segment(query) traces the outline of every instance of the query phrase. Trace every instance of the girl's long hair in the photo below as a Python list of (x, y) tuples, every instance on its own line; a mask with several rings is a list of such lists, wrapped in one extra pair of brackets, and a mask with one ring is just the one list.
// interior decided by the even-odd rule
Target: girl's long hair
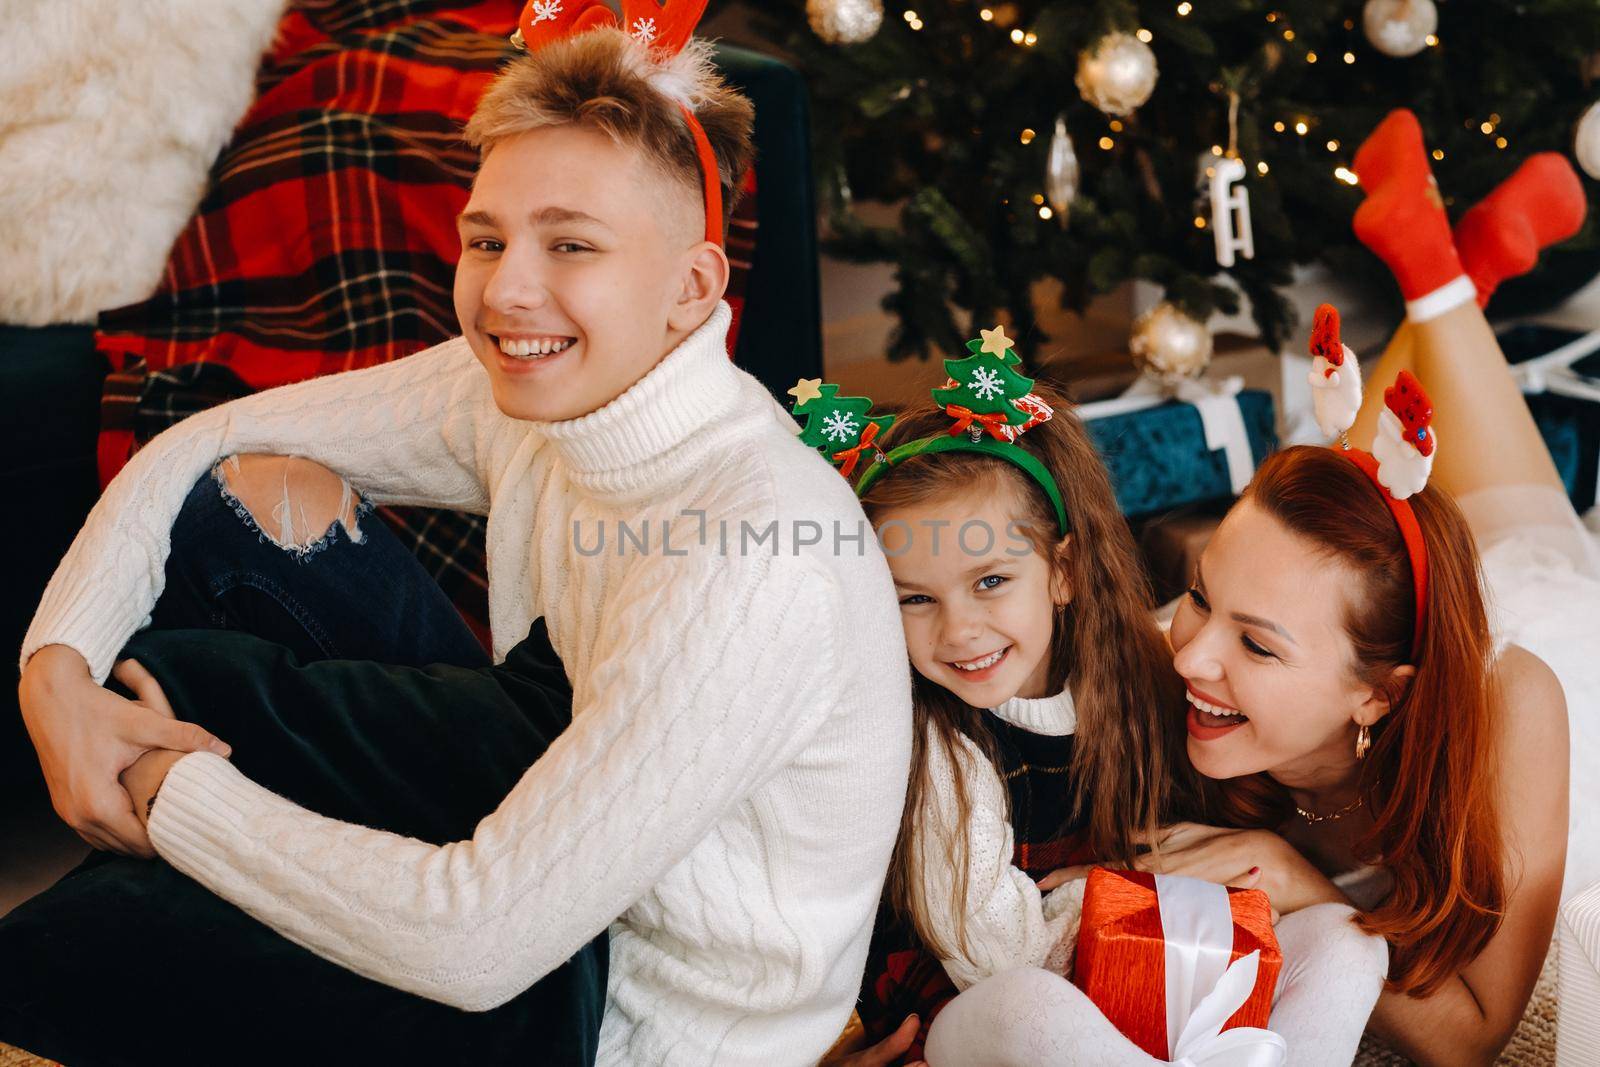
[[(1008, 489), (1024, 503), (1028, 537), (1053, 570), (1064, 565), (1073, 596), (1070, 605), (1058, 615), (1049, 653), (1048, 681), (1053, 693), (1069, 687), (1075, 698), (1077, 723), (1070, 777), (1072, 821), (1085, 823), (1087, 842), (1096, 856), (1131, 862), (1137, 838), (1154, 833), (1179, 799), (1171, 760), (1183, 750), (1182, 688), (1172, 667), (1170, 654), (1151, 616), (1153, 596), (1128, 527), (1117, 506), (1106, 469), (1067, 400), (1040, 380), (1032, 391), (1054, 409), (1054, 416), (1017, 439), (1053, 474), (1065, 506), (1072, 542), (1063, 564), (1054, 549), (1060, 535), (1052, 506), (1040, 486), (1015, 466), (995, 457), (959, 451), (913, 457), (882, 476), (862, 498), (864, 509), (875, 526), (891, 511), (925, 503)], [(909, 791), (886, 888), (887, 899), (934, 953), (949, 959), (958, 947), (942, 943), (929, 920), (930, 909), (956, 909), (959, 948), (966, 949), (965, 910), (970, 802), (959, 751), (962, 736), (971, 740), (999, 770), (996, 747), (983, 710), (967, 705), (948, 690), (913, 672), (914, 741)], [(930, 793), (927, 744), (938, 744), (955, 772), (958, 830), (949, 855), (955, 877), (955, 901), (928, 901), (914, 867), (922, 807)], [(947, 432), (951, 419), (932, 406), (902, 414), (881, 441), (886, 451), (903, 442)]]
[[(1380, 907), (1356, 920), (1366, 931), (1384, 937), (1392, 946), (1391, 986), (1421, 997), (1436, 991), (1479, 954), (1500, 925), (1506, 898), (1497, 793), (1490, 673), (1492, 649), (1474, 540), (1451, 497), (1433, 486), (1409, 499), (1428, 548), (1428, 589), (1420, 647), (1412, 649), (1415, 606), (1411, 567), (1399, 529), (1375, 485), (1357, 466), (1329, 448), (1293, 447), (1267, 459), (1243, 497), (1316, 546), (1324, 559), (1342, 562), (1359, 577), (1348, 597), (1345, 626), (1354, 646), (1356, 675), (1366, 684), (1387, 689), (1392, 710), (1372, 728), (1372, 749), (1361, 766), (1361, 789), (1376, 824), (1356, 848), (1363, 861), (1380, 863), (1393, 875), (1394, 891)], [(1293, 813), (1288, 791), (1264, 774), (1204, 785), (1213, 815), (1234, 825), (1278, 827)], [(1416, 672), (1408, 684), (1392, 682), (1393, 668), (1410, 663)]]

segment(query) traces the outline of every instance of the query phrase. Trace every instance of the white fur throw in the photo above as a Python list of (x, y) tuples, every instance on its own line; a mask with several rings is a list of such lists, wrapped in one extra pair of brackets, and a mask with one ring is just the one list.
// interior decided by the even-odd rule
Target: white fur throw
[(209, 169), (252, 99), (258, 63), (273, 37), (285, 0), (0, 0), (0, 224), (0, 324), (92, 323), (99, 311), (143, 300), (154, 292), (174, 241), (203, 196)]

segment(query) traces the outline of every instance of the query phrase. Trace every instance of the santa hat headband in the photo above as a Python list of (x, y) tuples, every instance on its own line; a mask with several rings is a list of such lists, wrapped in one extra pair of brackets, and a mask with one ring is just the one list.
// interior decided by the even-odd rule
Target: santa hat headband
[(1367, 475), (1386, 504), (1402, 536), (1412, 570), (1415, 604), (1412, 655), (1419, 654), (1425, 619), (1429, 578), (1429, 559), (1427, 545), (1409, 498), (1425, 488), (1437, 450), (1437, 437), (1430, 425), (1434, 407), (1419, 382), (1410, 372), (1402, 369), (1394, 384), (1384, 391), (1385, 410), (1381, 413), (1372, 453), (1350, 448), (1345, 434), (1353, 423), (1361, 398), (1361, 380), (1356, 356), (1340, 339), (1338, 311), (1325, 303), (1316, 310), (1310, 348), (1314, 358), (1310, 377), (1315, 415), (1324, 432), (1341, 438), (1341, 453)]
[(992, 456), (1016, 466), (1036, 482), (1050, 500), (1062, 537), (1070, 532), (1064, 502), (1054, 477), (1039, 459), (1016, 442), (1021, 435), (1052, 418), (1054, 410), (1032, 391), (1034, 381), (1013, 369), (1021, 363), (1002, 327), (981, 331), (983, 337), (968, 342), (968, 357), (945, 361), (950, 376), (942, 387), (930, 390), (935, 405), (953, 420), (947, 431), (909, 442), (885, 453), (875, 440), (895, 421), (895, 416), (871, 416), (871, 399), (837, 396), (839, 386), (805, 378), (787, 392), (797, 398), (791, 412), (808, 420), (800, 435), (803, 443), (819, 449), (847, 478), (853, 475), (861, 456), (870, 450), (874, 460), (856, 484), (857, 496), (863, 495), (889, 470), (914, 456), (953, 451), (971, 452)]
[(720, 246), (723, 242), (723, 207), (720, 169), (706, 133), (694, 113), (690, 80), (679, 67), (704, 62), (703, 48), (688, 47), (708, 0), (621, 0), (621, 18), (602, 0), (531, 0), (525, 6), (511, 41), (518, 47), (533, 53), (549, 44), (601, 28), (619, 28), (647, 49), (656, 67), (648, 79), (654, 88), (679, 106), (693, 141), (701, 172), (705, 214), (705, 240)]

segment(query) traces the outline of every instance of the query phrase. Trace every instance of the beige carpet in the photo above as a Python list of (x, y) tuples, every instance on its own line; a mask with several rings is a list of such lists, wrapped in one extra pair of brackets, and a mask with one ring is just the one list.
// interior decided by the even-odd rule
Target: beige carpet
[[(1556, 974), (1557, 948), (1553, 946), (1547, 958), (1524, 1019), (1497, 1063), (1501, 1067), (1548, 1067), (1555, 1062), (1557, 1010), (1556, 999)], [(1411, 1062), (1386, 1048), (1369, 1035), (1363, 1042), (1353, 1067), (1404, 1067)], [(42, 1059), (0, 1042), (0, 1067), (59, 1067), (52, 1061)]]
[(37, 1057), (0, 1041), (0, 1067), (59, 1067), (56, 1062)]

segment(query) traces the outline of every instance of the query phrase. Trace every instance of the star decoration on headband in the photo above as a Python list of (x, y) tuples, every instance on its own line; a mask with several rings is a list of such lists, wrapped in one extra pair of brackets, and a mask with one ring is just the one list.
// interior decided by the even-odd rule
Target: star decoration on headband
[(998, 325), (992, 329), (980, 329), (981, 341), (979, 345), (984, 352), (1003, 357), (1013, 348), (1013, 342), (1006, 336), (1003, 325)]
[(821, 389), (822, 379), (818, 378), (808, 379), (803, 378), (798, 380), (795, 386), (787, 390), (788, 395), (794, 396), (797, 402), (797, 406), (805, 404), (821, 395)]
[(879, 435), (888, 430), (895, 420), (894, 415), (876, 416), (869, 415), (873, 402), (866, 397), (838, 397), (839, 384), (822, 384), (821, 379), (801, 379), (787, 393), (798, 398), (790, 413), (807, 418), (799, 437), (802, 443), (820, 451), (848, 478), (853, 475), (862, 455), (869, 450), (880, 463), (885, 454), (876, 442)]

